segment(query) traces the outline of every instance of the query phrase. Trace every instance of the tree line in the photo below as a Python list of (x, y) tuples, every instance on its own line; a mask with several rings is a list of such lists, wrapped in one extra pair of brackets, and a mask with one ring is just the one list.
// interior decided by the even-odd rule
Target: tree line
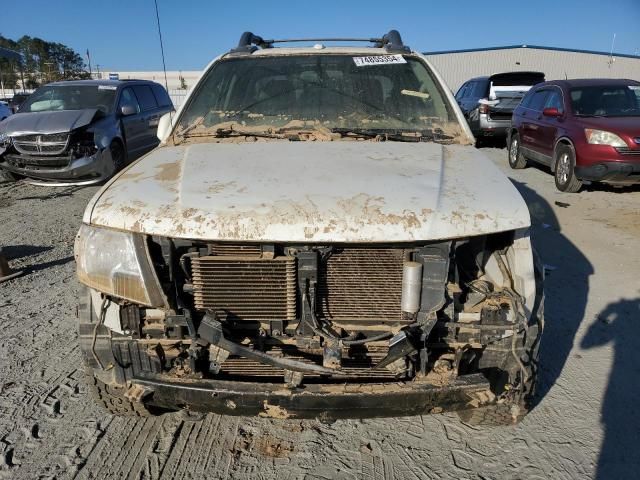
[(31, 89), (53, 81), (91, 78), (82, 56), (71, 48), (61, 43), (51, 42), (35, 37), (23, 36), (17, 40), (13, 40), (0, 35), (0, 46), (22, 54), (22, 68), (17, 60), (0, 57), (0, 73), (4, 88), (15, 89), (22, 89), (22, 78), (24, 78), (24, 88)]

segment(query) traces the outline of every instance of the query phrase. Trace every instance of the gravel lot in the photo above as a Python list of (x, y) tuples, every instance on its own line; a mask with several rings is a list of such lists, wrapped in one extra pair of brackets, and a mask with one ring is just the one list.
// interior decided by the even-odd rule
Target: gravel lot
[(0, 241), (13, 269), (26, 271), (24, 276), (0, 285), (0, 479), (65, 478), (314, 478), (483, 479), (522, 478), (532, 479), (637, 478), (640, 467), (640, 413), (636, 402), (640, 395), (640, 365), (636, 344), (640, 334), (640, 188), (615, 189), (596, 186), (573, 196), (554, 192), (553, 177), (541, 169), (508, 170), (505, 150), (488, 148), (483, 151), (505, 170), (528, 201), (532, 215), (534, 241), (548, 269), (547, 283), (546, 328), (541, 350), (543, 368), (538, 404), (519, 426), (485, 429), (466, 426), (453, 415), (337, 422), (328, 426), (314, 421), (282, 421), (209, 415), (203, 422), (190, 422), (178, 415), (144, 420), (113, 418), (95, 407), (87, 398), (76, 335), (75, 309), (78, 286), (74, 275), (73, 242), (85, 204), (98, 188), (47, 188), (18, 184), (0, 184)]

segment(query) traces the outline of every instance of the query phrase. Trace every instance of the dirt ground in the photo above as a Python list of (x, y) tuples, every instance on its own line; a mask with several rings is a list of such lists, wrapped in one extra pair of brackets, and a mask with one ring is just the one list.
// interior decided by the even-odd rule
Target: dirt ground
[(506, 150), (487, 148), (483, 151), (505, 170), (526, 198), (532, 212), (534, 241), (547, 265), (546, 329), (541, 348), (542, 376), (537, 406), (519, 426), (485, 429), (464, 425), (453, 415), (337, 422), (328, 426), (314, 421), (282, 421), (209, 415), (203, 422), (191, 422), (178, 415), (141, 421), (107, 416), (87, 399), (77, 342), (75, 312), (78, 287), (74, 275), (73, 242), (85, 204), (97, 188), (54, 189), (17, 184), (0, 184), (0, 242), (14, 269), (26, 271), (22, 277), (0, 285), (0, 479), (69, 478), (232, 478), (297, 479), (301, 478), (478, 479), (626, 479), (637, 478), (640, 467), (640, 360), (637, 347), (640, 330), (640, 187), (617, 190), (598, 186), (573, 195), (556, 193), (552, 176), (538, 167), (515, 172), (506, 167)]

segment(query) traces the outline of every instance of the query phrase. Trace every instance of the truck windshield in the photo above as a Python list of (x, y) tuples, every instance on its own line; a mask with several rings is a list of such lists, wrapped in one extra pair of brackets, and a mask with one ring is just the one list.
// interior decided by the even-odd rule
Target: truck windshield
[(382, 55), (366, 57), (340, 54), (319, 54), (223, 59), (207, 73), (183, 111), (176, 130), (177, 135), (185, 135), (213, 131), (230, 123), (256, 129), (263, 126), (267, 129), (287, 127), (296, 123), (307, 126), (314, 125), (336, 130), (365, 129), (369, 132), (439, 131), (460, 132), (460, 126), (447, 100), (427, 66), (420, 59), (399, 55)]
[(45, 111), (68, 110), (98, 109), (105, 114), (111, 113), (114, 107), (116, 92), (116, 87), (112, 86), (96, 85), (48, 85), (40, 88), (30, 95), (21, 107), (19, 112), (40, 112)]
[(624, 116), (640, 116), (640, 85), (616, 85), (614, 86), (592, 86), (576, 88), (572, 88), (570, 91), (572, 107), (574, 114), (578, 116), (601, 116), (605, 117)]

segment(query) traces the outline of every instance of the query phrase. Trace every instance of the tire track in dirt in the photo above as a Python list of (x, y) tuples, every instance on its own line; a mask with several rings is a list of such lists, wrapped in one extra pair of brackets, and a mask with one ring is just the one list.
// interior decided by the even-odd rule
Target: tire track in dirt
[[(446, 479), (551, 478), (562, 480), (593, 478), (603, 436), (599, 413), (612, 361), (611, 347), (580, 351), (578, 346), (581, 334), (556, 328), (562, 335), (576, 335), (575, 345), (566, 363), (559, 367), (548, 359), (542, 372), (548, 392), (533, 412), (517, 427), (489, 429), (464, 425), (453, 415), (345, 421), (327, 425), (312, 421), (286, 421), (209, 415), (199, 424), (174, 414), (156, 419), (126, 419), (111, 417), (92, 404), (84, 384), (77, 341), (75, 313), (78, 290), (71, 259), (74, 239), (86, 201), (97, 189), (84, 189), (65, 195), (46, 189), (22, 185), (0, 185), (0, 245), (12, 247), (11, 267), (28, 270), (25, 276), (0, 285), (0, 479), (18, 480), (39, 478), (74, 479), (189, 479), (193, 478), (278, 479), (322, 478), (329, 479)], [(637, 274), (636, 241), (627, 228), (618, 228), (640, 198), (640, 190), (623, 195), (602, 190), (578, 194), (570, 199), (556, 194), (547, 174), (535, 169), (508, 173), (535, 189), (553, 205), (554, 198), (573, 204), (556, 212), (565, 234), (594, 262), (600, 287), (590, 295), (583, 328), (612, 300), (606, 287), (614, 281), (620, 295), (637, 296), (637, 287), (628, 287)], [(621, 208), (609, 227), (580, 236), (584, 217), (591, 224), (615, 208)], [(563, 321), (562, 292), (548, 292), (549, 322)], [(611, 243), (618, 249), (613, 261), (598, 252)], [(560, 257), (552, 260), (559, 273), (569, 268)], [(566, 288), (576, 289), (583, 278), (568, 278)], [(503, 163), (504, 150), (497, 151), (496, 163)]]
[(123, 418), (114, 418), (110, 424), (107, 434), (102, 437), (99, 443), (89, 456), (83, 468), (78, 474), (77, 478), (82, 479), (125, 478), (134, 473), (133, 468), (135, 461), (141, 453), (141, 447), (150, 444), (157, 431), (162, 420), (153, 418), (145, 419)]

